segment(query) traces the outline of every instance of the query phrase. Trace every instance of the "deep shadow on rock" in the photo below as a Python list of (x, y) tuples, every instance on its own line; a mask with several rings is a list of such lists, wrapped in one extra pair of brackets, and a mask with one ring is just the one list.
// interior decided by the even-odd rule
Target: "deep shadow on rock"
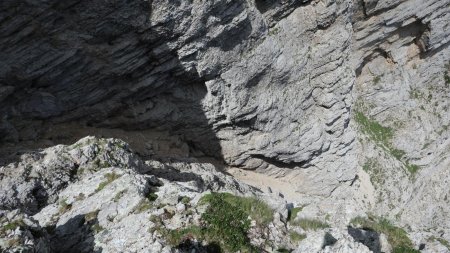
[(331, 246), (335, 244), (338, 240), (332, 236), (329, 232), (326, 232), (325, 234), (323, 243), (322, 248), (323, 249), (328, 246)]
[(351, 227), (349, 225), (348, 230), (348, 232), (355, 240), (356, 241), (361, 243), (367, 246), (372, 252), (377, 253), (382, 253), (381, 250), (381, 246), (380, 237), (378, 233), (372, 230), (367, 229), (363, 229)]
[(189, 253), (193, 252), (204, 253), (220, 253), (224, 252), (221, 247), (219, 243), (213, 242), (210, 243), (206, 245), (203, 245), (197, 242), (195, 242), (189, 239), (186, 239), (176, 247), (181, 253)]
[(102, 248), (95, 248), (94, 239), (94, 233), (100, 232), (101, 227), (98, 224), (98, 220), (96, 219), (88, 220), (84, 217), (87, 215), (78, 215), (68, 220), (65, 224), (56, 227), (52, 232), (51, 241), (51, 247), (54, 252), (79, 253), (98, 253), (102, 252)]
[[(51, 141), (50, 145), (67, 144), (86, 135), (99, 135), (95, 128), (117, 128), (127, 130), (156, 129), (180, 136), (193, 156), (212, 156), (222, 160), (220, 144), (203, 110), (202, 100), (208, 92), (205, 84), (206, 78), (199, 75), (194, 65), (186, 67), (186, 59), (182, 63), (175, 47), (167, 45), (183, 35), (183, 31), (175, 31), (182, 20), (172, 17), (163, 25), (152, 25), (152, 2), (119, 0), (107, 5), (102, 1), (89, 1), (71, 0), (62, 2), (54, 0), (50, 1), (27, 2), (5, 1), (0, 7), (1, 15), (7, 17), (1, 27), (0, 50), (5, 53), (0, 60), (0, 66), (7, 66), (0, 73), (0, 91), (8, 95), (0, 96), (0, 151), (8, 146), (8, 151), (0, 152), (2, 156), (14, 154), (18, 150), (28, 150), (27, 145), (37, 148), (48, 146), (42, 140)], [(74, 123), (73, 128), (89, 126), (90, 132), (68, 138), (64, 132), (50, 136), (46, 135), (55, 124)], [(227, 48), (232, 47), (250, 34), (251, 26), (243, 33), (235, 30), (223, 35), (238, 39), (218, 38), (214, 46)], [(217, 15), (223, 15), (223, 20), (232, 20), (235, 13), (221, 13), (219, 8), (213, 9)], [(241, 1), (231, 9), (244, 8)], [(175, 1), (174, 5), (180, 5), (181, 1)], [(207, 31), (198, 31), (198, 36)], [(24, 24), (15, 28), (16, 23)], [(121, 137), (106, 135), (102, 137)], [(16, 161), (19, 156), (13, 156)]]

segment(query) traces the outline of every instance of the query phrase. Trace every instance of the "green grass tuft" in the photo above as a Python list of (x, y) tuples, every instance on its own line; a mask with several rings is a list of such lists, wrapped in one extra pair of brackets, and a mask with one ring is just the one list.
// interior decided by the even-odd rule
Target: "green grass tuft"
[(290, 233), (289, 233), (291, 241), (295, 243), (299, 242), (303, 240), (307, 237), (305, 234), (300, 234), (294, 231), (290, 231)]
[(357, 111), (355, 115), (355, 119), (358, 124), (360, 125), (362, 131), (368, 135), (371, 139), (378, 143), (380, 143), (385, 146), (389, 146), (394, 134), (392, 129), (388, 127), (383, 126), (377, 122), (367, 117), (361, 112)]
[(152, 203), (147, 199), (142, 199), (134, 209), (134, 213), (141, 213), (150, 209), (153, 207)]
[(403, 246), (394, 248), (393, 249), (392, 253), (421, 253), (420, 251), (410, 247), (406, 247)]
[(448, 71), (445, 71), (444, 74), (444, 78), (446, 86), (449, 87), (450, 85), (450, 76)]
[(373, 79), (373, 83), (376, 84), (380, 83), (381, 79), (381, 77), (379, 76), (375, 76)]
[(355, 116), (356, 121), (360, 127), (361, 131), (367, 135), (372, 141), (399, 161), (402, 162), (407, 171), (413, 176), (417, 173), (420, 168), (420, 166), (410, 163), (405, 157), (405, 151), (397, 149), (392, 146), (392, 139), (394, 135), (393, 129), (389, 127), (385, 127), (376, 121), (365, 116), (362, 112), (356, 111)]
[(121, 175), (119, 175), (114, 172), (110, 173), (107, 173), (103, 176), (107, 179), (106, 180), (100, 183), (97, 188), (95, 192), (99, 192), (100, 191), (109, 184), (115, 180), (121, 177)]
[(191, 226), (186, 228), (175, 230), (167, 230), (161, 229), (162, 233), (170, 244), (176, 246), (186, 240), (197, 240), (206, 242), (213, 245), (218, 245), (226, 252), (258, 252), (255, 246), (251, 245), (247, 234), (250, 227), (250, 221), (249, 216), (256, 221), (259, 226), (265, 226), (272, 220), (273, 214), (273, 210), (262, 201), (256, 198), (248, 197), (238, 197), (228, 193), (212, 193), (202, 197), (198, 203), (208, 205), (201, 218), (203, 226)]
[(288, 216), (287, 220), (289, 221), (294, 220), (297, 216), (297, 214), (303, 210), (304, 206), (299, 206), (301, 207), (295, 207), (289, 210), (288, 212)]
[(191, 199), (189, 197), (185, 196), (183, 198), (182, 196), (181, 203), (182, 203), (186, 205), (188, 205), (190, 203)]
[(4, 226), (0, 228), (0, 235), (5, 236), (6, 236), (6, 232), (10, 230), (14, 231), (15, 230), (19, 227), (25, 227), (25, 222), (24, 224), (23, 220), (16, 220), (14, 221), (13, 221), (4, 225)]
[(260, 225), (266, 225), (272, 221), (274, 211), (263, 201), (257, 198), (253, 197), (241, 197), (235, 196), (229, 193), (211, 193), (213, 194), (208, 194), (202, 197), (199, 202), (201, 204), (208, 203), (213, 198), (217, 198), (220, 194), (220, 198), (232, 205), (237, 206), (244, 212), (253, 219)]
[(291, 224), (295, 226), (300, 226), (302, 229), (307, 230), (316, 230), (328, 228), (330, 227), (329, 224), (326, 223), (318, 220), (312, 219), (301, 219), (291, 222)]
[(388, 220), (384, 218), (380, 218), (369, 216), (369, 218), (357, 217), (353, 218), (350, 222), (352, 225), (364, 228), (373, 230), (379, 233), (384, 233), (388, 237), (388, 241), (393, 248), (393, 252), (398, 253), (411, 253), (420, 252), (413, 248), (413, 244), (404, 229), (395, 226)]

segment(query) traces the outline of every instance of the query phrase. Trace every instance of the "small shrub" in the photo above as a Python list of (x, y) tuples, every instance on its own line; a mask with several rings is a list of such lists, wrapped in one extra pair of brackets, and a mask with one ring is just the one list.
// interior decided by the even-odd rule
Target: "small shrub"
[(278, 34), (279, 30), (279, 28), (277, 27), (270, 29), (268, 33), (269, 35), (270, 36)]
[(80, 201), (85, 199), (86, 198), (84, 194), (83, 193), (79, 193), (75, 198), (77, 201)]
[(416, 99), (423, 98), (424, 95), (420, 91), (416, 89), (413, 89), (409, 91), (409, 95), (410, 99)]
[(293, 222), (292, 221), (292, 225), (299, 226), (303, 229), (306, 230), (316, 230), (320, 229), (329, 228), (330, 226), (326, 223), (318, 220), (312, 219), (301, 219)]
[(107, 161), (101, 161), (98, 157), (94, 162), (94, 170), (98, 170), (100, 169), (107, 168), (111, 167), (111, 164)]
[(176, 246), (187, 239), (192, 240), (195, 238), (203, 238), (203, 234), (204, 232), (201, 227), (197, 226), (191, 226), (189, 227), (173, 230), (164, 231), (163, 233), (167, 234), (166, 235), (167, 242), (171, 245)]
[(450, 83), (450, 76), (448, 71), (445, 71), (444, 74), (444, 78), (446, 86), (447, 87), (449, 87)]
[(413, 164), (411, 164), (407, 162), (406, 165), (407, 170), (409, 171), (411, 175), (415, 175), (415, 173), (416, 173), (420, 170), (420, 166)]
[(393, 156), (398, 160), (401, 160), (405, 155), (406, 154), (405, 151), (397, 149), (391, 149), (391, 152), (390, 152), (392, 155)]
[(257, 198), (253, 197), (241, 197), (235, 196), (229, 193), (211, 193), (213, 194), (208, 194), (202, 197), (199, 202), (201, 204), (208, 203), (211, 199), (216, 198), (219, 196), (225, 201), (233, 205), (237, 206), (260, 225), (264, 226), (271, 222), (273, 218), (273, 210), (263, 201)]
[(206, 210), (202, 215), (201, 219), (203, 223), (202, 227), (196, 226), (181, 229), (168, 231), (161, 228), (162, 233), (172, 245), (177, 245), (187, 240), (197, 239), (222, 248), (227, 252), (258, 252), (254, 246), (250, 244), (250, 240), (247, 235), (250, 225), (250, 221), (249, 216), (256, 220), (259, 226), (263, 226), (272, 220), (273, 212), (265, 203), (258, 199), (254, 198), (239, 197), (226, 193), (214, 193), (203, 196), (200, 200), (198, 204), (208, 204)]
[(158, 197), (158, 195), (156, 193), (152, 192), (151, 192), (147, 195), (147, 199), (151, 202), (155, 201)]
[(373, 79), (373, 83), (376, 84), (377, 84), (381, 81), (381, 77), (379, 76), (375, 76)]
[[(235, 252), (241, 250), (251, 251), (253, 247), (250, 243), (247, 233), (250, 227), (250, 220), (248, 219), (248, 215), (245, 211), (248, 207), (238, 205), (234, 205), (229, 202), (230, 196), (219, 193), (213, 193), (208, 201), (209, 205), (205, 213), (202, 214), (202, 219), (207, 223), (206, 231), (209, 241), (217, 241), (226, 249), (231, 252)], [(244, 203), (248, 203), (246, 200)]]
[(181, 203), (182, 203), (186, 205), (190, 203), (191, 199), (189, 197), (185, 196), (183, 198), (182, 196)]

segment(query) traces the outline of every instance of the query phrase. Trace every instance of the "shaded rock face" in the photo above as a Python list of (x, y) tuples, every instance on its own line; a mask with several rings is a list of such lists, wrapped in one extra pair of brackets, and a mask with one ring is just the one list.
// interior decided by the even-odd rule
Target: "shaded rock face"
[(367, 246), (372, 252), (377, 253), (381, 253), (381, 246), (380, 242), (379, 235), (378, 233), (374, 231), (356, 228), (350, 227), (348, 227), (348, 232), (350, 236), (351, 236), (357, 241)]
[[(82, 125), (117, 127), (129, 129), (161, 128), (183, 133), (189, 140), (201, 145), (209, 155), (220, 155), (220, 147), (214, 134), (211, 130), (200, 103), (207, 92), (204, 77), (200, 77), (195, 69), (183, 65), (177, 52), (179, 45), (172, 46), (169, 42), (174, 41), (186, 32), (187, 26), (181, 26), (181, 22), (189, 22), (181, 18), (186, 15), (191, 7), (179, 13), (180, 17), (167, 17), (167, 20), (153, 20), (152, 2), (142, 1), (67, 1), (63, 3), (56, 1), (41, 1), (27, 2), (7, 1), (2, 3), (2, 53), (0, 83), (8, 93), (0, 102), (5, 122), (13, 122), (14, 127), (5, 128), (3, 138), (15, 139), (7, 136), (18, 130), (15, 140), (37, 139), (44, 129), (43, 122), (78, 122)], [(186, 8), (184, 1), (179, 1), (171, 7), (182, 9)], [(155, 1), (154, 6), (164, 5)], [(197, 36), (203, 36), (199, 30)]]
[[(218, 157), (229, 165), (292, 176), (301, 179), (298, 185), (304, 191), (327, 197), (344, 182), (350, 182), (355, 176), (356, 161), (352, 150), (355, 134), (349, 126), (354, 74), (349, 59), (352, 31), (351, 22), (352, 8), (349, 0), (331, 1), (236, 1), (218, 0), (205, 2), (189, 1), (73, 1), (66, 2), (50, 1), (23, 2), (7, 1), (2, 3), (2, 49), (0, 83), (3, 90), (8, 93), (0, 102), (2, 115), (1, 128), (3, 141), (17, 141), (21, 144), (31, 140), (50, 139), (59, 142), (66, 136), (59, 131), (50, 137), (46, 133), (58, 125), (76, 124), (74, 128), (92, 127), (90, 134), (96, 134), (95, 129), (106, 128), (119, 128), (129, 130), (156, 129), (178, 135), (193, 155)], [(294, 168), (308, 168), (293, 173)]]

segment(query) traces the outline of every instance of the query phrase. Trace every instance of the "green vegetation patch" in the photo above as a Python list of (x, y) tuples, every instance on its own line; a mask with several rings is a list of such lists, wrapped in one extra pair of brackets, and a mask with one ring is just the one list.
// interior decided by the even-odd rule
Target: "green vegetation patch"
[(147, 195), (147, 199), (151, 202), (155, 201), (158, 197), (158, 195), (156, 193), (152, 192), (151, 192)]
[(228, 193), (214, 193), (203, 196), (200, 200), (199, 204), (207, 204), (208, 206), (201, 218), (203, 226), (192, 226), (176, 230), (160, 230), (170, 244), (176, 246), (187, 240), (194, 240), (205, 241), (211, 245), (218, 245), (226, 252), (258, 252), (255, 246), (251, 245), (247, 234), (250, 227), (250, 217), (256, 221), (258, 225), (263, 226), (267, 225), (272, 219), (273, 215), (273, 211), (269, 206), (259, 199), (250, 197), (238, 197)]
[(378, 218), (373, 216), (369, 216), (368, 218), (361, 217), (357, 217), (353, 218), (350, 222), (352, 225), (375, 231), (379, 233), (384, 233), (388, 237), (388, 241), (393, 248), (393, 252), (398, 253), (415, 253), (420, 251), (414, 249), (413, 244), (404, 229), (395, 226), (388, 220), (384, 218)]
[(405, 151), (397, 149), (392, 146), (392, 139), (394, 135), (393, 129), (389, 127), (385, 127), (376, 121), (367, 117), (360, 111), (356, 111), (355, 116), (356, 121), (360, 127), (361, 131), (367, 135), (372, 141), (399, 161), (402, 162), (404, 166), (410, 174), (410, 175), (414, 176), (416, 172), (420, 169), (420, 166), (413, 164), (409, 163), (407, 159), (405, 161)]
[(100, 191), (109, 184), (115, 180), (121, 177), (122, 176), (117, 174), (114, 172), (110, 172), (112, 173), (107, 173), (103, 176), (106, 178), (105, 181), (101, 182), (98, 186), (95, 192), (99, 192)]
[(445, 71), (444, 74), (444, 80), (447, 88), (448, 87), (450, 86), (450, 76), (448, 71)]
[(381, 77), (379, 76), (374, 76), (373, 79), (373, 83), (376, 84), (380, 83), (381, 79)]
[(181, 198), (181, 203), (186, 204), (184, 205), (188, 205), (190, 203), (191, 199), (189, 197), (185, 196)]
[(302, 229), (307, 230), (316, 230), (328, 228), (330, 227), (329, 224), (326, 223), (319, 220), (313, 219), (301, 219), (291, 222), (291, 224), (295, 226), (300, 226)]
[(134, 209), (134, 213), (141, 213), (145, 211), (150, 210), (153, 206), (151, 202), (147, 199), (142, 199)]
[(7, 231), (11, 230), (13, 231), (20, 227), (20, 228), (25, 227), (25, 222), (24, 224), (23, 220), (16, 220), (14, 221), (13, 221), (4, 225), (4, 226), (0, 228), (0, 235), (1, 235), (5, 236)]
[(255, 197), (240, 197), (233, 195), (229, 193), (211, 193), (213, 194), (208, 194), (204, 196), (200, 199), (199, 203), (202, 204), (210, 203), (212, 199), (219, 198), (234, 206), (236, 206), (257, 222), (257, 224), (263, 225), (267, 225), (268, 223), (272, 221), (274, 211), (263, 201)]
[(384, 174), (381, 166), (379, 162), (375, 159), (368, 159), (363, 166), (363, 170), (369, 174), (371, 183), (376, 187), (378, 187), (382, 184), (384, 183)]
[(305, 234), (300, 234), (294, 231), (290, 231), (289, 233), (291, 241), (295, 243), (299, 242), (303, 240), (307, 237)]
[(369, 136), (370, 139), (387, 147), (390, 146), (390, 142), (393, 137), (394, 132), (391, 128), (383, 126), (374, 120), (371, 119), (365, 116), (362, 112), (356, 111), (355, 118), (356, 122), (360, 125), (362, 131)]
[(404, 247), (402, 246), (400, 247), (394, 248), (392, 252), (393, 253), (421, 253), (420, 251), (413, 248), (408, 247)]
[(303, 210), (304, 206), (299, 206), (301, 207), (295, 207), (291, 209), (288, 211), (288, 215), (287, 220), (289, 221), (294, 220), (297, 216), (297, 214)]

